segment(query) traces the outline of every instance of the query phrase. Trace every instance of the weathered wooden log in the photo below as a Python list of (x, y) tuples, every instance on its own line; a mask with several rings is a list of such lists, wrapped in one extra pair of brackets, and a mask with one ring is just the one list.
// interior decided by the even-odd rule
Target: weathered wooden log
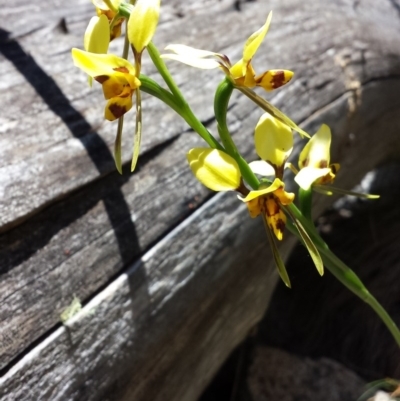
[[(85, 76), (72, 66), (69, 48), (81, 45), (83, 32), (94, 8), (88, 1), (75, 0), (52, 7), (42, 1), (30, 6), (14, 4), (3, 9), (3, 28), (0, 41), (2, 82), (0, 185), (2, 196), (0, 202), (0, 338), (0, 399), (149, 400), (195, 400), (226, 356), (262, 316), (277, 278), (261, 222), (249, 220), (244, 206), (231, 194), (213, 196), (194, 180), (185, 162), (185, 151), (202, 143), (174, 114), (153, 99), (144, 98), (144, 142), (137, 172), (117, 176), (111, 152), (116, 125), (102, 122), (103, 102), (100, 88), (87, 89)], [(290, 0), (243, 4), (239, 13), (229, 1), (214, 1), (203, 3), (166, 1), (155, 42), (162, 48), (172, 41), (226, 53), (234, 60), (239, 59), (245, 39), (263, 23), (269, 10), (274, 9), (274, 20), (266, 41), (255, 60), (256, 67), (291, 68), (297, 72), (294, 82), (274, 93), (271, 100), (312, 133), (322, 121), (331, 125), (334, 134), (333, 159), (343, 164), (337, 186), (351, 187), (371, 168), (400, 150), (397, 134), (399, 125), (400, 59), (399, 19), (394, 2), (321, 1), (305, 2)], [(220, 71), (198, 71), (171, 62), (171, 69), (194, 109), (213, 132), (212, 91), (221, 78)], [(252, 103), (235, 93), (230, 114), (230, 124), (243, 155), (254, 157), (252, 132), (261, 112)], [(59, 316), (76, 294), (86, 306), (63, 327)], [(133, 119), (127, 115), (124, 139), (124, 164), (129, 165)], [(280, 249), (287, 256), (295, 240), (289, 236)], [(321, 197), (317, 204), (316, 215), (332, 201)], [(157, 79), (154, 69), (147, 60), (142, 71)], [(123, 42), (117, 41), (111, 48), (119, 53)]]

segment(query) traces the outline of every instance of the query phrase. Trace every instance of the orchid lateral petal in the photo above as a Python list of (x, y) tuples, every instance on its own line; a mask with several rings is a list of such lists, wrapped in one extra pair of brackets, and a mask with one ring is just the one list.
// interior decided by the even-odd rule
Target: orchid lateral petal
[(285, 185), (284, 184), (280, 179), (276, 178), (271, 185), (266, 188), (260, 189), (261, 190), (250, 191), (248, 195), (244, 198), (238, 196), (239, 199), (244, 202), (248, 202), (263, 195), (273, 192), (279, 188), (283, 187)]
[(258, 160), (250, 163), (249, 164), (250, 169), (256, 174), (263, 176), (273, 176), (275, 175), (275, 171), (273, 167), (269, 164), (263, 160)]
[(325, 176), (331, 172), (331, 168), (321, 168), (307, 167), (303, 167), (299, 172), (294, 178), (297, 183), (302, 189), (307, 190), (309, 189), (316, 180)]
[(265, 23), (262, 27), (251, 35), (247, 40), (244, 46), (243, 55), (243, 67), (244, 69), (242, 73), (245, 74), (245, 70), (247, 67), (247, 65), (251, 60), (255, 54), (265, 37), (269, 29), (272, 17), (272, 10), (269, 14)]
[(86, 52), (76, 48), (72, 48), (72, 56), (74, 61), (74, 65), (76, 66), (92, 77), (101, 76), (110, 76), (119, 70), (123, 70), (132, 75), (135, 76), (135, 69), (130, 62), (122, 58), (112, 54), (99, 54)]
[(135, 131), (134, 138), (133, 153), (131, 165), (131, 173), (135, 170), (137, 162), (139, 156), (140, 148), (142, 133), (142, 114), (141, 97), (141, 93), (139, 89), (135, 90), (136, 98), (136, 114)]
[(292, 71), (286, 70), (279, 70), (269, 70), (262, 74), (254, 78), (256, 85), (261, 87), (267, 91), (271, 91), (277, 89), (286, 84), (291, 80), (294, 74)]
[(279, 274), (281, 278), (287, 287), (291, 288), (291, 285), (289, 277), (283, 261), (281, 257), (280, 253), (276, 245), (273, 235), (266, 219), (265, 215), (263, 215), (263, 220), (267, 235), (271, 248), (276, 266)]
[(305, 146), (300, 154), (299, 159), (299, 166), (301, 169), (306, 166), (318, 168), (324, 168), (329, 166), (330, 158), (331, 132), (329, 126), (323, 124), (319, 129), (316, 134), (312, 136), (308, 143)]
[(160, 0), (137, 0), (128, 20), (127, 31), (128, 38), (137, 53), (141, 53), (150, 42), (154, 35), (158, 24), (160, 9)]
[(216, 149), (204, 148), (195, 148), (188, 151), (187, 158), (193, 173), (200, 182), (207, 187), (215, 191), (224, 191), (235, 190), (240, 186), (241, 176), (239, 167), (236, 161), (230, 156), (224, 152)]
[(212, 59), (202, 58), (194, 58), (190, 56), (185, 55), (171, 54), (165, 54), (161, 56), (161, 58), (166, 59), (174, 60), (190, 66), (193, 67), (206, 70), (209, 69), (213, 69), (221, 67), (221, 63), (216, 60)]
[(283, 168), (286, 161), (293, 148), (293, 135), (290, 128), (266, 112), (260, 119), (255, 129), (255, 146), (257, 154), (264, 160), (271, 164), (276, 168)]

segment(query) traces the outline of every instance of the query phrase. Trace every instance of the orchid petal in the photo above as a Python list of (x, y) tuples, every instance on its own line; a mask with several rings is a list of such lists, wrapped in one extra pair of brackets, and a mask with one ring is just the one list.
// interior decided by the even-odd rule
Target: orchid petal
[(220, 67), (221, 67), (221, 63), (216, 60), (212, 59), (198, 58), (194, 58), (190, 56), (185, 55), (171, 54), (163, 54), (160, 58), (174, 60), (193, 67), (201, 69), (214, 69)]
[(239, 167), (236, 161), (230, 156), (224, 152), (216, 149), (204, 148), (195, 148), (188, 151), (187, 158), (193, 173), (200, 182), (207, 187), (215, 191), (224, 191), (235, 190), (240, 186), (241, 176)]
[(72, 48), (72, 55), (75, 65), (89, 75), (93, 77), (104, 75), (106, 76), (110, 76), (114, 74), (118, 71), (128, 73), (135, 76), (135, 69), (130, 62), (120, 57), (110, 54), (99, 54), (86, 52), (76, 48)]
[(254, 161), (250, 163), (249, 162), (249, 166), (253, 172), (254, 173), (263, 176), (273, 176), (275, 175), (275, 171), (273, 167), (269, 164), (263, 160), (257, 160), (259, 161)]
[(224, 57), (221, 54), (205, 50), (193, 48), (193, 47), (188, 46), (180, 44), (170, 44), (164, 49), (174, 52), (175, 54), (182, 55), (189, 57), (197, 58), (214, 57)]
[(255, 145), (257, 154), (264, 160), (277, 168), (283, 167), (284, 164), (292, 150), (293, 146), (293, 136), (290, 128), (266, 112), (260, 119), (255, 130)]
[(321, 168), (307, 167), (303, 167), (299, 172), (294, 178), (297, 183), (302, 189), (307, 190), (311, 187), (314, 182), (320, 178), (323, 177), (331, 172), (331, 168)]
[(105, 110), (105, 119), (109, 121), (113, 121), (119, 118), (127, 112), (132, 108), (132, 95), (126, 96), (119, 96), (111, 98), (107, 103)]
[(330, 129), (327, 125), (323, 124), (317, 132), (309, 141), (305, 146), (300, 154), (299, 159), (299, 167), (302, 168), (307, 166), (317, 168), (324, 168), (329, 166), (330, 159), (330, 155), (331, 133)]
[(150, 42), (154, 35), (158, 24), (160, 9), (160, 0), (137, 0), (135, 6), (130, 15), (127, 28), (127, 33), (129, 41), (133, 46), (137, 53), (141, 53)]
[(261, 28), (250, 36), (247, 40), (244, 46), (243, 55), (243, 75), (245, 74), (245, 70), (247, 67), (247, 65), (251, 60), (258, 49), (260, 45), (264, 39), (268, 31), (271, 22), (272, 16), (272, 10), (269, 14), (265, 23)]
[(276, 178), (271, 185), (266, 188), (260, 189), (261, 190), (250, 191), (250, 193), (244, 198), (238, 196), (239, 199), (244, 202), (248, 202), (263, 195), (273, 192), (280, 188), (284, 186), (284, 184), (280, 179)]
[(271, 91), (280, 87), (284, 85), (289, 82), (292, 78), (294, 74), (292, 71), (286, 70), (279, 70), (269, 70), (262, 74), (254, 78), (256, 85), (261, 87), (267, 91)]
[(84, 39), (84, 47), (86, 51), (94, 53), (103, 54), (107, 54), (110, 38), (110, 34), (109, 23), (107, 17), (103, 14), (98, 17), (92, 17), (85, 32)]

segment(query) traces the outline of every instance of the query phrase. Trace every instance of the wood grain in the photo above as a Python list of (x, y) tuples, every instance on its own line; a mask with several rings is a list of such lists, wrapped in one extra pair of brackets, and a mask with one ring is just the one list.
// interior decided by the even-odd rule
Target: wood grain
[[(86, 77), (72, 66), (69, 48), (81, 45), (82, 35), (93, 7), (87, 1), (54, 2), (50, 10), (43, 1), (25, 8), (22, 1), (3, 9), (4, 23), (0, 38), (0, 72), (8, 78), (0, 83), (4, 106), (0, 111), (0, 257), (0, 365), (3, 369), (1, 399), (167, 399), (194, 400), (226, 356), (263, 314), (276, 278), (260, 221), (250, 221), (235, 196), (213, 196), (195, 181), (186, 165), (185, 151), (202, 144), (177, 117), (153, 99), (144, 98), (144, 142), (137, 172), (117, 175), (111, 153), (115, 125), (102, 122), (103, 101), (99, 87), (89, 90), (85, 85)], [(400, 20), (391, 3), (366, 1), (355, 7), (353, 2), (300, 2), (277, 1), (243, 4), (242, 12), (236, 12), (229, 1), (189, 2), (166, 2), (155, 42), (161, 49), (172, 41), (227, 53), (234, 60), (239, 59), (244, 39), (262, 24), (270, 8), (275, 11), (270, 33), (255, 61), (256, 69), (285, 67), (297, 71), (294, 82), (267, 97), (312, 133), (322, 121), (331, 125), (334, 134), (333, 159), (343, 165), (337, 184), (348, 188), (357, 183), (366, 171), (399, 152), (400, 73)], [(198, 71), (170, 62), (171, 71), (193, 107), (210, 130), (216, 132), (212, 112), (212, 90), (222, 77), (219, 71)], [(261, 113), (253, 104), (235, 94), (232, 99), (229, 122), (240, 149), (248, 158), (254, 158), (252, 131)], [(59, 316), (75, 295), (88, 304), (67, 328), (60, 327)], [(129, 165), (133, 122), (132, 115), (126, 120), (124, 163)], [(319, 197), (316, 215), (333, 200)], [(155, 71), (147, 60), (143, 70), (156, 79)], [(293, 241), (287, 241), (282, 250), (287, 255)], [(67, 34), (60, 27), (60, 19), (66, 18)], [(117, 51), (122, 46), (120, 41), (112, 46)]]

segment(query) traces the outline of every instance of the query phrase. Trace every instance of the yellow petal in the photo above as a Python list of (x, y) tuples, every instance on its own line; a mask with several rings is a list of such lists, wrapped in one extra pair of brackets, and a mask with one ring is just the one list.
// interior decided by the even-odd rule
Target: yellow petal
[(107, 103), (105, 110), (105, 119), (109, 121), (113, 121), (119, 118), (127, 112), (132, 108), (132, 98), (131, 94), (123, 93), (122, 96), (115, 97), (110, 99)]
[[(251, 218), (254, 218), (260, 215), (262, 211), (262, 207), (263, 201), (261, 198), (256, 198), (246, 202), (246, 205), (247, 207)], [(261, 203), (260, 201), (261, 199)]]
[(250, 163), (249, 162), (249, 166), (254, 173), (259, 175), (266, 176), (273, 176), (275, 175), (275, 171), (273, 167), (269, 164), (263, 160), (257, 160), (259, 161), (254, 161)]
[(250, 36), (247, 40), (244, 46), (243, 55), (243, 69), (242, 74), (245, 75), (245, 69), (247, 68), (247, 64), (250, 62), (260, 45), (264, 39), (268, 31), (272, 17), (272, 10), (269, 14), (265, 23), (261, 28)]
[(171, 54), (165, 54), (161, 56), (161, 58), (166, 59), (174, 60), (193, 67), (201, 69), (214, 69), (220, 67), (221, 67), (221, 63), (216, 60), (212, 59), (202, 58), (194, 58), (190, 56), (185, 55)]
[(241, 201), (246, 202), (252, 201), (252, 200), (261, 196), (275, 191), (279, 188), (284, 187), (284, 184), (280, 179), (276, 178), (270, 186), (258, 190), (252, 191), (244, 198), (243, 198), (239, 196), (238, 197)]
[(86, 52), (76, 48), (73, 48), (71, 52), (75, 66), (83, 70), (84, 72), (93, 77), (104, 75), (109, 76), (113, 75), (117, 71), (124, 71), (134, 76), (135, 76), (135, 68), (126, 60), (120, 57), (110, 54), (99, 54)]
[(128, 22), (127, 31), (129, 41), (138, 53), (141, 53), (146, 46), (150, 43), (155, 33), (159, 19), (160, 7), (160, 0), (137, 0), (134, 8), (130, 15)]
[(241, 178), (240, 170), (235, 160), (230, 156), (224, 152), (219, 150), (207, 148), (195, 148), (188, 151), (187, 158), (193, 173), (200, 182), (207, 187), (215, 191), (225, 191), (234, 190), (239, 187)]
[(280, 87), (284, 85), (289, 82), (292, 78), (294, 74), (292, 71), (286, 70), (269, 70), (264, 73), (256, 77), (255, 78), (256, 85), (261, 87), (267, 91), (271, 91)]
[(304, 167), (299, 172), (295, 177), (295, 180), (300, 187), (305, 190), (308, 190), (315, 181), (331, 172), (331, 168), (324, 168)]
[(85, 32), (84, 39), (84, 47), (86, 51), (94, 53), (105, 54), (107, 53), (110, 39), (110, 32), (108, 18), (104, 15), (100, 15), (100, 17), (92, 17)]
[(331, 133), (330, 129), (327, 125), (323, 124), (317, 132), (309, 141), (305, 146), (300, 154), (299, 159), (299, 166), (301, 169), (307, 166), (317, 168), (325, 168), (329, 166), (330, 159), (330, 155)]
[(291, 129), (289, 127), (267, 113), (265, 113), (260, 119), (255, 130), (255, 143), (256, 151), (260, 158), (266, 161), (278, 169), (283, 168), (284, 165), (287, 158), (291, 152), (293, 147), (293, 137)]

